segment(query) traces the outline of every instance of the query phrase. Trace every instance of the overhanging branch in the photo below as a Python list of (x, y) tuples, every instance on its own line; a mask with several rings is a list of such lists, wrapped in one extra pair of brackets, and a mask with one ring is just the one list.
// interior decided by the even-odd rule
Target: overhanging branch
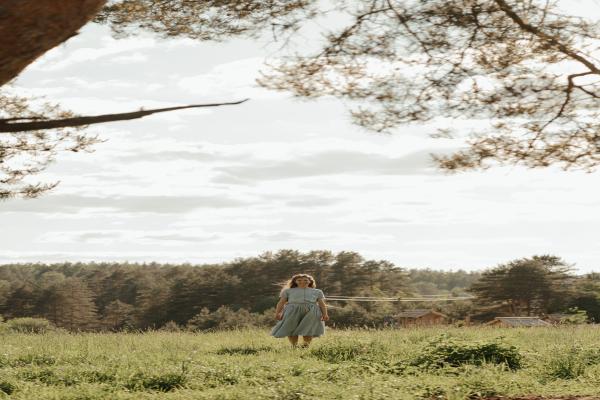
[(234, 102), (202, 104), (190, 105), (137, 111), (133, 112), (112, 114), (107, 114), (92, 116), (84, 116), (60, 119), (52, 120), (39, 120), (36, 118), (30, 118), (33, 121), (27, 122), (11, 122), (17, 120), (25, 120), (29, 118), (19, 118), (0, 119), (0, 133), (13, 132), (22, 132), (82, 126), (110, 122), (137, 119), (153, 114), (186, 109), (224, 106), (231, 105), (237, 105), (245, 102), (250, 99), (246, 99)]
[(592, 73), (599, 74), (600, 70), (595, 64), (578, 53), (577, 51), (570, 48), (566, 45), (558, 40), (557, 38), (547, 34), (538, 28), (528, 23), (515, 12), (513, 8), (507, 4), (506, 0), (494, 0), (497, 6), (514, 22), (524, 31), (528, 32), (538, 37), (557, 49), (562, 53), (574, 60), (575, 60), (586, 66)]

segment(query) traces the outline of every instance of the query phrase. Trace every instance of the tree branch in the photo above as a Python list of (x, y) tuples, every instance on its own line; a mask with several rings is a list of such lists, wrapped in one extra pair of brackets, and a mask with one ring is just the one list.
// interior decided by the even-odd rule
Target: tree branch
[(545, 124), (541, 127), (540, 132), (542, 131), (556, 120), (562, 116), (567, 106), (570, 102), (572, 93), (574, 88), (579, 88), (587, 93), (587, 91), (578, 86), (574, 84), (574, 79), (578, 77), (583, 76), (594, 74), (592, 71), (585, 72), (576, 74), (572, 74), (567, 77), (568, 84), (565, 90), (565, 98), (561, 106), (556, 114)]
[(536, 27), (526, 22), (507, 4), (505, 0), (493, 0), (503, 12), (524, 31), (531, 33), (555, 47), (562, 53), (571, 58), (578, 61), (587, 67), (591, 72), (600, 73), (600, 69), (595, 64), (568, 47), (563, 43), (562, 43), (556, 38), (545, 33)]
[(51, 120), (47, 120), (27, 122), (9, 122), (15, 118), (7, 119), (0, 119), (0, 133), (5, 132), (21, 132), (71, 127), (118, 121), (137, 119), (153, 114), (185, 109), (197, 108), (214, 107), (240, 104), (245, 102), (250, 99), (244, 99), (244, 100), (233, 102), (191, 105), (147, 110), (142, 110), (133, 112), (112, 114), (106, 114), (94, 116), (85, 116)]

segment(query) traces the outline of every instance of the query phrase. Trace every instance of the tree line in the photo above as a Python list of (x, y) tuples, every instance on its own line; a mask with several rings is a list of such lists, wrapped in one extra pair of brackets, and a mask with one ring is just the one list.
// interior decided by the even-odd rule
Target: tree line
[[(600, 274), (572, 275), (570, 267), (556, 256), (540, 256), (512, 261), (483, 272), (439, 271), (428, 269), (404, 269), (384, 260), (369, 260), (354, 252), (346, 252), (281, 250), (219, 264), (194, 265), (108, 263), (11, 264), (0, 266), (0, 313), (6, 319), (30, 317), (47, 319), (54, 325), (71, 331), (90, 330), (115, 330), (178, 329), (185, 327), (194, 330), (224, 329), (245, 326), (268, 326), (273, 324), (274, 309), (282, 283), (294, 274), (301, 272), (312, 274), (327, 296), (375, 296), (398, 297), (440, 294), (454, 296), (472, 293), (476, 300), (434, 303), (434, 307), (456, 321), (469, 316), (483, 320), (499, 315), (538, 315), (571, 310), (575, 307), (586, 312), (591, 321), (600, 321)], [(432, 307), (431, 303), (403, 303), (397, 302), (365, 303), (330, 301), (330, 325), (338, 327), (365, 326), (382, 326), (388, 318), (406, 307)]]

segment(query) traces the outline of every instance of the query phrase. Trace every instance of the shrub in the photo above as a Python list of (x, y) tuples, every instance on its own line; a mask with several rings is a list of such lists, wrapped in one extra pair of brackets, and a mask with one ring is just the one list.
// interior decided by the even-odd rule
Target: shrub
[(228, 385), (237, 385), (242, 379), (242, 371), (234, 365), (230, 366), (218, 368), (206, 367), (201, 367), (199, 372), (205, 386), (211, 388), (222, 387)]
[(569, 309), (569, 314), (564, 317), (560, 319), (559, 323), (562, 325), (579, 325), (588, 323), (589, 318), (585, 310), (580, 310), (576, 307), (574, 307)]
[(586, 365), (595, 365), (600, 364), (600, 349), (592, 349), (586, 348), (588, 349), (583, 349), (579, 350), (581, 354), (582, 358)]
[(94, 370), (90, 371), (83, 371), (78, 374), (82, 379), (84, 381), (90, 383), (114, 383), (116, 380), (116, 376), (114, 373)]
[(129, 379), (125, 386), (127, 388), (131, 390), (143, 390), (145, 389), (166, 392), (172, 391), (183, 386), (186, 381), (186, 377), (179, 373), (169, 373), (161, 375), (146, 375), (142, 373), (137, 373)]
[(14, 360), (9, 364), (14, 367), (18, 367), (28, 365), (48, 366), (56, 364), (56, 359), (54, 356), (41, 354), (26, 354)]
[(253, 355), (258, 354), (261, 352), (270, 351), (273, 349), (270, 347), (259, 347), (241, 346), (239, 347), (227, 347), (221, 348), (216, 351), (216, 354), (223, 355)]
[(40, 334), (45, 333), (54, 329), (53, 325), (47, 320), (43, 318), (31, 318), (28, 317), (24, 318), (16, 318), (6, 321), (6, 327), (10, 332), (21, 333), (27, 333)]
[(364, 342), (351, 342), (349, 343), (339, 343), (322, 346), (311, 349), (309, 354), (312, 356), (322, 360), (334, 363), (359, 360), (371, 360), (384, 357), (386, 353), (386, 349), (380, 343), (374, 342), (362, 343)]
[(568, 353), (567, 354), (558, 356), (551, 360), (547, 367), (547, 375), (552, 378), (559, 379), (574, 379), (582, 375), (585, 371), (585, 364), (578, 354)]
[(466, 364), (479, 365), (486, 363), (503, 364), (514, 370), (521, 368), (521, 357), (515, 346), (507, 346), (497, 342), (461, 342), (450, 339), (447, 335), (442, 335), (441, 337), (431, 341), (418, 357), (411, 361), (411, 365), (429, 368), (439, 368), (447, 366), (456, 367)]
[(175, 322), (173, 321), (169, 321), (163, 325), (159, 330), (161, 331), (168, 332), (180, 332), (181, 330), (180, 326)]
[(80, 380), (78, 376), (71, 374), (61, 376), (56, 374), (54, 371), (46, 368), (41, 369), (36, 369), (26, 370), (18, 374), (22, 380), (42, 383), (46, 385), (59, 386), (70, 386), (79, 384)]
[(466, 392), (464, 397), (468, 399), (484, 399), (496, 396), (499, 394), (496, 389), (483, 383), (477, 382), (475, 383), (471, 383), (466, 385)]
[(598, 350), (586, 349), (579, 346), (570, 347), (572, 348), (554, 352), (556, 354), (549, 362), (546, 366), (545, 374), (552, 379), (574, 379), (584, 374), (586, 367), (589, 365), (599, 364), (600, 360), (600, 353)]
[(187, 328), (193, 331), (216, 330), (226, 330), (242, 328), (269, 326), (272, 318), (271, 313), (266, 314), (252, 313), (245, 309), (234, 310), (226, 306), (222, 306), (213, 312), (206, 308), (202, 308), (200, 312), (188, 321)]
[(11, 395), (17, 388), (13, 383), (6, 381), (0, 381), (0, 393), (2, 393), (2, 392), (8, 395)]

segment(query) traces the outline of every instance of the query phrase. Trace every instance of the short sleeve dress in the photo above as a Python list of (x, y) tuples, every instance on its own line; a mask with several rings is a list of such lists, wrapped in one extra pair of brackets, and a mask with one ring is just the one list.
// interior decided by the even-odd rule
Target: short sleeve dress
[(317, 337), (323, 335), (325, 330), (325, 325), (321, 318), (322, 314), (316, 300), (324, 298), (324, 294), (320, 289), (310, 288), (300, 288), (296, 287), (284, 289), (281, 293), (280, 297), (287, 299), (287, 303), (284, 307), (282, 320), (278, 321), (271, 331), (271, 335), (278, 338), (290, 336), (310, 336)]

